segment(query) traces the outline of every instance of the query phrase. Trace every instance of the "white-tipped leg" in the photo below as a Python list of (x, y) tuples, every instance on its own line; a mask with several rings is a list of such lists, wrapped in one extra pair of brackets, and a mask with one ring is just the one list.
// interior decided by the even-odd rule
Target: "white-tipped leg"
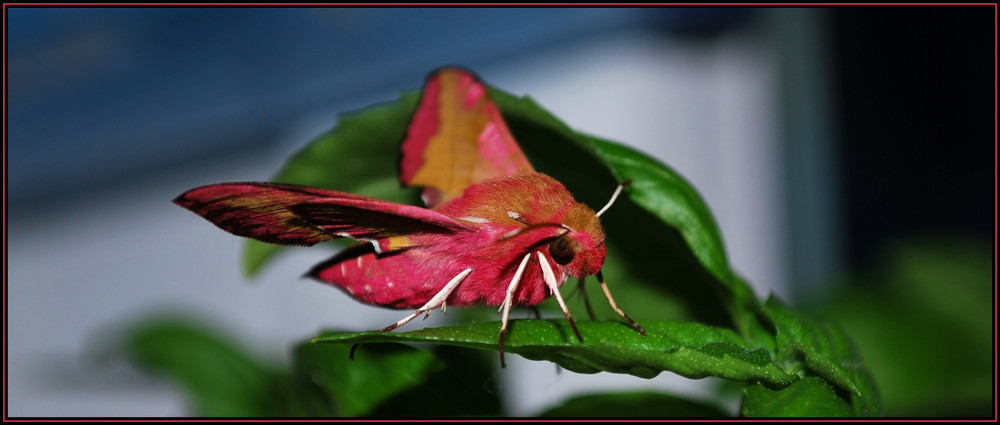
[(509, 315), (513, 300), (513, 295), (519, 284), (527, 263), (530, 258), (530, 252), (522, 260), (511, 281), (508, 287), (505, 298), (500, 307), (502, 311), (502, 319), (499, 337), (499, 352), (501, 369), (505, 367), (503, 352), (503, 347), (505, 332), (507, 327)]
[(538, 250), (537, 255), (539, 259), (544, 279), (548, 287), (556, 298), (559, 305), (569, 322), (574, 332), (580, 343), (584, 342), (566, 305), (560, 293), (558, 284), (551, 267), (547, 260), (542, 253)]
[(430, 311), (444, 305), (447, 298), (462, 281), (472, 272), (472, 268), (467, 268), (456, 276), (450, 281), (434, 296), (423, 306), (412, 314), (391, 325), (377, 331), (384, 332), (393, 330), (405, 324), (423, 313), (429, 315)]
[(616, 312), (634, 329), (639, 332), (642, 336), (646, 336), (644, 329), (633, 321), (627, 314), (617, 306), (604, 279), (601, 270), (595, 275), (599, 281), (612, 309)]
[[(425, 312), (429, 316), (430, 311), (440, 306), (444, 311), (445, 300), (464, 279), (472, 272), (472, 268), (467, 268), (456, 276), (450, 281), (434, 296), (423, 306), (412, 314), (389, 326), (376, 330), (379, 332), (386, 332), (391, 331), (405, 324)], [(353, 360), (356, 350), (360, 344), (356, 343), (351, 348), (349, 358)]]
[(509, 284), (504, 301), (499, 307), (498, 312), (509, 312), (512, 302), (513, 294), (516, 290), (527, 263), (530, 258), (530, 253), (525, 255), (516, 271), (514, 276)]

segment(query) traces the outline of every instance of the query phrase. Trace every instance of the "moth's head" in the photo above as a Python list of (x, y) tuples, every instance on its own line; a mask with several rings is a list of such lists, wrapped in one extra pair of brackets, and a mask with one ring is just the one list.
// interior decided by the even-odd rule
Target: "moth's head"
[(618, 186), (609, 201), (600, 211), (595, 213), (591, 208), (576, 202), (570, 209), (563, 219), (563, 226), (568, 231), (549, 243), (548, 247), (551, 258), (559, 264), (565, 267), (570, 275), (578, 277), (593, 275), (599, 272), (605, 260), (606, 254), (604, 243), (605, 235), (601, 226), (599, 217), (611, 207), (623, 189), (631, 184), (631, 180), (627, 179)]
[(578, 277), (593, 275), (600, 271), (605, 261), (606, 252), (604, 244), (605, 236), (599, 219), (594, 211), (585, 205), (577, 203), (568, 211), (563, 220), (563, 226), (568, 231), (549, 242), (547, 247), (551, 258), (558, 264), (564, 267), (570, 275)]

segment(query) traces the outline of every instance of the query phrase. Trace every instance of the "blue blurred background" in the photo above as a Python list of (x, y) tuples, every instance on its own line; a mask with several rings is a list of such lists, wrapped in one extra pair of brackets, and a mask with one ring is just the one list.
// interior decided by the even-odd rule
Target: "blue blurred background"
[[(845, 272), (873, 269), (894, 239), (931, 234), (958, 235), (987, 248), (994, 234), (995, 194), (995, 8), (826, 9), (602, 9), (116, 8), (36, 8), (6, 7), (6, 131), (8, 416), (185, 415), (184, 398), (168, 385), (100, 355), (117, 327), (137, 316), (180, 308), (218, 323), (266, 357), (283, 360), (287, 346), (326, 327), (375, 328), (396, 320), (399, 312), (361, 306), (338, 291), (296, 278), (329, 253), (300, 249), (269, 267), (253, 285), (243, 285), (237, 264), (240, 242), (168, 202), (183, 190), (210, 182), (269, 179), (288, 156), (337, 122), (338, 114), (394, 98), (401, 90), (418, 88), (427, 72), (447, 64), (467, 65), (492, 85), (516, 94), (528, 94), (576, 129), (638, 147), (677, 169), (699, 189), (720, 222), (732, 263), (764, 297), (772, 291), (793, 302), (817, 299)], [(612, 388), (670, 389), (711, 398), (703, 383), (663, 376), (652, 381), (620, 376), (553, 374), (551, 366), (515, 359), (504, 373), (512, 413), (527, 416), (574, 393)]]

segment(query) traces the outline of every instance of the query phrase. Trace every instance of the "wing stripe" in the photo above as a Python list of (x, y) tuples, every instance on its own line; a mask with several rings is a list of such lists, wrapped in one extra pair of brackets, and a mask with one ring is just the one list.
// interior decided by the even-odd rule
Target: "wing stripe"
[(534, 170), (515, 141), (487, 89), (473, 74), (461, 69), (445, 68), (431, 75), (427, 81), (418, 107), (408, 128), (407, 136), (401, 147), (402, 153), (400, 180), (404, 185), (425, 186), (425, 198), (430, 208), (461, 195), (464, 189), (470, 185), (497, 177), (532, 173)]
[[(393, 247), (406, 247), (406, 235), (431, 232), (440, 233), (474, 230), (474, 228), (456, 221), (445, 215), (423, 208), (389, 202), (353, 194), (286, 184), (249, 182), (218, 184), (195, 188), (177, 197), (173, 202), (196, 213), (229, 233), (266, 242), (284, 245), (312, 245), (319, 242), (341, 237), (345, 234), (358, 239), (376, 239), (391, 238), (396, 242)], [(389, 249), (388, 242), (380, 247)]]

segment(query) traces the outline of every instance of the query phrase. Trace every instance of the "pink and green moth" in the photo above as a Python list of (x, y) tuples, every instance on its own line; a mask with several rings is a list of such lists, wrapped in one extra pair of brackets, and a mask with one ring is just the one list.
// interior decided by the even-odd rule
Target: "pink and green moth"
[(361, 242), (313, 268), (307, 275), (339, 287), (361, 302), (393, 308), (418, 310), (379, 331), (390, 331), (423, 314), (450, 306), (497, 305), (502, 313), (498, 342), (500, 365), (504, 368), (503, 343), (512, 306), (534, 306), (554, 295), (580, 343), (584, 342), (558, 289), (569, 278), (596, 275), (612, 308), (636, 331), (646, 333), (616, 305), (600, 272), (605, 259), (605, 236), (599, 218), (621, 191), (621, 185), (600, 213), (576, 201), (560, 182), (534, 170), (510, 132), (485, 86), (473, 74), (458, 68), (444, 68), (429, 76), (401, 147), (400, 180), (403, 185), (423, 187), (422, 196), (427, 208), (394, 203), (359, 195), (297, 185), (260, 182), (215, 184), (194, 188), (173, 201), (235, 235), (281, 245), (308, 245), (339, 238), (351, 238)]

